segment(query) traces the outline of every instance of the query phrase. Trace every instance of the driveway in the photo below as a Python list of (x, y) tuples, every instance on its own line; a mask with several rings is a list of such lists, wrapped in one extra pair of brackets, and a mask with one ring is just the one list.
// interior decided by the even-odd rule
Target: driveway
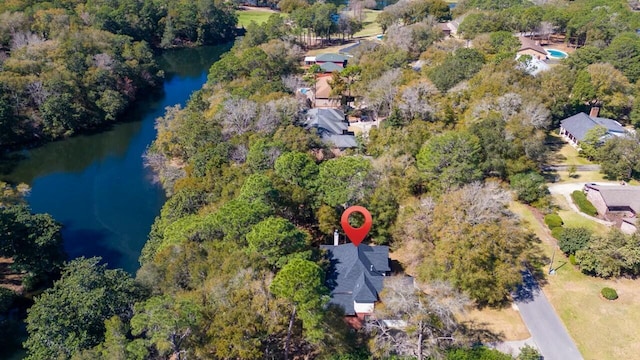
[(531, 334), (534, 341), (543, 356), (545, 360), (579, 360), (583, 359), (575, 344), (567, 332), (563, 324), (530, 272), (527, 271), (523, 273), (523, 284), (519, 287), (514, 295), (514, 301), (518, 308), (522, 318)]
[[(615, 225), (614, 223), (593, 217), (584, 213), (580, 211), (574, 203), (571, 197), (571, 193), (576, 190), (582, 190), (587, 182), (578, 182), (574, 183), (553, 184), (548, 187), (550, 193), (563, 195), (566, 199), (571, 209), (578, 214), (593, 221), (597, 222), (606, 226), (611, 226)], [(596, 184), (605, 186), (610, 185), (619, 185), (619, 183), (613, 182), (599, 182)]]
[(543, 166), (543, 170), (546, 171), (567, 171), (573, 166), (575, 166), (575, 170), (578, 171), (600, 171), (601, 167), (601, 166), (597, 164), (594, 164), (590, 165), (553, 165)]

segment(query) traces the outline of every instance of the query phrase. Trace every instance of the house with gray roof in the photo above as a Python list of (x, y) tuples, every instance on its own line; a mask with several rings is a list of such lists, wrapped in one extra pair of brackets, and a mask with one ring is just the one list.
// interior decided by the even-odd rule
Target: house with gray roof
[(315, 58), (316, 63), (319, 65), (329, 62), (334, 63), (343, 67), (345, 67), (347, 62), (347, 57), (343, 55), (334, 53), (322, 53), (324, 54), (317, 55)]
[(616, 185), (600, 185), (593, 183), (589, 183), (584, 186), (584, 191), (588, 200), (596, 207), (598, 214), (610, 220), (616, 221), (621, 220), (620, 226), (623, 231), (630, 233), (637, 231), (637, 218), (640, 211), (640, 186)]
[(325, 53), (312, 57), (305, 57), (305, 65), (310, 65), (315, 64), (319, 65), (324, 73), (331, 73), (335, 71), (341, 72), (347, 65), (348, 58), (342, 54), (330, 53)]
[(303, 118), (302, 126), (306, 129), (315, 129), (322, 140), (335, 148), (342, 149), (357, 147), (357, 143), (353, 132), (348, 131), (349, 125), (344, 114), (341, 110), (335, 109), (314, 108), (307, 111)]
[(343, 67), (334, 63), (328, 62), (326, 63), (324, 63), (320, 64), (320, 67), (324, 73), (333, 73), (334, 71), (339, 72), (343, 71)]
[(565, 119), (561, 121), (560, 134), (562, 136), (573, 146), (578, 147), (580, 141), (583, 141), (590, 130), (598, 126), (603, 126), (606, 130), (606, 134), (604, 140), (611, 136), (625, 136), (627, 133), (620, 123), (614, 120), (600, 117), (598, 117), (598, 108), (594, 107), (589, 115), (582, 112)]
[(391, 270), (389, 263), (389, 246), (373, 246), (362, 244), (358, 246), (349, 243), (340, 245), (322, 245), (322, 249), (326, 250), (331, 269), (327, 275), (327, 285), (331, 292), (330, 303), (343, 308), (346, 316), (356, 316), (360, 318), (373, 313), (375, 303), (379, 301), (379, 294), (383, 288), (385, 278)]

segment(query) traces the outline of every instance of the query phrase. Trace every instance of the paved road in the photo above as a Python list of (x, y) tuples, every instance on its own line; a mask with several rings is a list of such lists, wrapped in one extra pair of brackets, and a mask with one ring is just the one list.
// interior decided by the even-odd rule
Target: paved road
[(564, 326), (530, 272), (523, 273), (523, 285), (514, 293), (515, 302), (527, 327), (545, 360), (581, 360), (583, 359), (575, 344), (567, 332)]
[[(600, 171), (601, 167), (601, 166), (597, 164), (593, 164), (591, 165), (574, 165), (576, 171)], [(545, 165), (547, 166), (543, 166), (543, 170), (546, 171), (568, 171), (569, 169), (572, 165)]]

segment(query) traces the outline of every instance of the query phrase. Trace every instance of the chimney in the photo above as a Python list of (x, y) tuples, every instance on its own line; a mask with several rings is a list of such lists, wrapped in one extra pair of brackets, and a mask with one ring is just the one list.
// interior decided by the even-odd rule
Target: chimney
[(338, 246), (339, 244), (339, 234), (337, 228), (334, 232), (334, 246)]
[(599, 111), (599, 107), (597, 106), (592, 106), (590, 112), (589, 116), (593, 118), (598, 117)]

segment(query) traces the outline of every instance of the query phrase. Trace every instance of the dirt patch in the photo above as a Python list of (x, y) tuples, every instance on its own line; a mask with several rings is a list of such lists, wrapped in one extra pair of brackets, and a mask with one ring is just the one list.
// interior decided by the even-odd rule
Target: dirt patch
[(496, 336), (498, 341), (510, 341), (523, 340), (527, 339), (531, 336), (524, 323), (518, 311), (510, 307), (501, 309), (491, 309), (487, 308), (480, 310), (474, 309), (459, 317), (459, 321), (471, 329), (480, 327), (487, 330)]
[(24, 288), (22, 282), (26, 274), (22, 273), (15, 272), (12, 268), (13, 263), (13, 259), (10, 258), (0, 257), (0, 286), (11, 290), (16, 293), (21, 294), (24, 292)]

